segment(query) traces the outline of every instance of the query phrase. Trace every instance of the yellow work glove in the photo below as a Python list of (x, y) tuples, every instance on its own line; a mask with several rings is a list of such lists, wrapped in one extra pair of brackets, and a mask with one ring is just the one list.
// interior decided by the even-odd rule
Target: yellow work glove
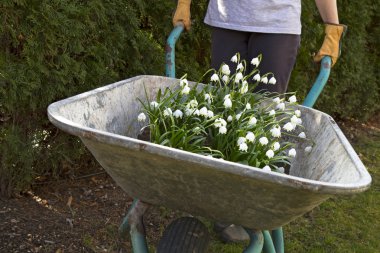
[(178, 0), (178, 2), (176, 10), (172, 21), (174, 26), (179, 25), (177, 24), (181, 22), (183, 23), (185, 28), (187, 31), (190, 30), (191, 25), (190, 16), (190, 8), (191, 0)]
[(332, 60), (332, 65), (333, 67), (341, 53), (341, 46), (342, 40), (346, 32), (347, 28), (347, 26), (339, 24), (326, 24), (325, 27), (325, 37), (322, 46), (318, 52), (314, 57), (314, 61), (316, 62), (320, 62), (324, 56), (330, 56)]

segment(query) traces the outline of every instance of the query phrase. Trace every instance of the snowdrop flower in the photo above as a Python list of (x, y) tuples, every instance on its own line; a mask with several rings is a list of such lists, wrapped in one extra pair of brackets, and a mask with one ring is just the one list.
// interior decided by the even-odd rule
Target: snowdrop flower
[(267, 145), (268, 143), (268, 139), (265, 137), (261, 137), (259, 140), (259, 141), (261, 144), (262, 145)]
[(286, 123), (283, 127), (283, 129), (284, 129), (288, 132), (292, 131), (293, 129), (294, 131), (294, 125), (290, 122)]
[(223, 126), (219, 128), (219, 133), (222, 134), (226, 134), (227, 130), (228, 129), (224, 126)]
[(254, 142), (255, 138), (255, 137), (254, 133), (249, 131), (249, 133), (248, 131), (245, 138), (250, 142)]
[(236, 74), (235, 79), (235, 83), (237, 83), (241, 80), (243, 79), (243, 74), (240, 72)]
[(140, 113), (138, 116), (138, 121), (141, 122), (145, 121), (146, 119), (146, 115), (144, 113)]
[(302, 132), (297, 136), (301, 138), (306, 138), (306, 134), (303, 132)]
[(200, 114), (200, 112), (197, 108), (194, 112), (194, 115), (199, 116)]
[(276, 109), (283, 110), (281, 111), (285, 110), (285, 103), (281, 102), (282, 103), (277, 104)]
[(299, 110), (295, 110), (295, 114), (297, 117), (301, 117), (301, 111)]
[(256, 74), (253, 78), (253, 80), (259, 82), (261, 79), (260, 75), (258, 74)]
[(185, 115), (188, 116), (192, 115), (195, 111), (195, 109), (186, 108), (185, 111)]
[(273, 103), (274, 101), (277, 105), (278, 104), (281, 102), (281, 99), (278, 97), (277, 97), (273, 99)]
[(251, 64), (257, 67), (258, 66), (260, 62), (258, 57), (255, 58), (254, 58), (251, 60)]
[(248, 110), (252, 109), (251, 108), (251, 104), (249, 103), (247, 103), (245, 108)]
[(284, 167), (278, 167), (277, 170), (277, 172), (281, 173), (285, 173), (285, 171)]
[(219, 118), (215, 120), (214, 125), (215, 127), (219, 128), (227, 125), (227, 123), (224, 119), (220, 118)]
[(307, 153), (311, 152), (312, 148), (311, 146), (307, 146), (305, 149), (306, 154)]
[(187, 85), (185, 85), (182, 90), (181, 93), (182, 94), (189, 94), (190, 90), (190, 87)]
[(247, 152), (248, 148), (248, 145), (245, 143), (243, 143), (239, 145), (239, 150), (245, 152)]
[(236, 72), (237, 71), (242, 71), (244, 68), (243, 64), (241, 63), (240, 62), (237, 66)]
[(288, 155), (291, 157), (295, 157), (296, 155), (296, 150), (293, 148), (289, 150)]
[(270, 131), (272, 135), (272, 136), (276, 138), (281, 136), (281, 128), (279, 127), (273, 127)]
[[(243, 84), (239, 91), (241, 94), (244, 94), (248, 92), (248, 84), (243, 85), (245, 84), (243, 82)], [(246, 82), (245, 80), (244, 82)]]
[(269, 113), (269, 116), (271, 116), (275, 115), (275, 110), (270, 110), (272, 111), (269, 111), (268, 115)]
[(196, 99), (194, 99), (190, 101), (189, 102), (187, 105), (188, 108), (196, 108), (198, 105), (198, 103)]
[(195, 127), (193, 130), (194, 133), (199, 134), (201, 131), (200, 127)]
[(156, 101), (152, 101), (150, 104), (153, 108), (157, 108), (159, 105)]
[(267, 165), (261, 169), (264, 171), (270, 172), (271, 170), (271, 168)]
[(290, 103), (294, 103), (297, 102), (296, 96), (295, 95), (291, 95), (293, 96), (289, 97), (289, 99), (288, 99)]
[(234, 119), (233, 118), (230, 114), (227, 119), (228, 122), (230, 122)]
[(231, 108), (232, 106), (232, 101), (228, 98), (224, 100), (224, 104), (225, 108)]
[(279, 142), (275, 142), (273, 145), (273, 150), (276, 151), (280, 149), (280, 143)]
[(214, 113), (210, 110), (208, 110), (207, 115), (208, 118), (210, 118), (214, 117)]
[(211, 77), (211, 81), (214, 82), (220, 81), (219, 80), (219, 78), (217, 74), (215, 72)]
[(229, 74), (230, 76), (230, 70), (228, 65), (227, 64), (223, 64), (222, 67), (221, 71), (222, 71), (223, 74), (228, 76)]
[(266, 156), (269, 158), (273, 158), (274, 154), (274, 151), (270, 149), (266, 152)]
[(208, 113), (208, 109), (206, 107), (202, 107), (199, 112), (201, 116), (207, 117)]
[(268, 83), (268, 78), (267, 77), (263, 77), (261, 80), (261, 83), (262, 81), (265, 85), (266, 84)]
[(188, 80), (186, 79), (181, 79), (180, 82), (180, 86), (183, 87), (188, 85)]
[(223, 75), (222, 79), (224, 83), (228, 83), (229, 77), (227, 75)]
[(275, 85), (276, 84), (276, 80), (275, 77), (271, 77), (269, 81), (269, 84), (271, 84)]
[(208, 94), (205, 94), (205, 102), (206, 100), (208, 104), (211, 104), (212, 99), (210, 94), (206, 93)]
[(237, 63), (238, 59), (236, 53), (231, 59), (232, 62)]
[(294, 115), (291, 117), (291, 122), (294, 126), (299, 125), (303, 124), (302, 123), (302, 119), (297, 117), (298, 116)]
[(239, 137), (237, 141), (237, 145), (241, 145), (242, 143), (246, 143), (246, 138), (244, 137)]
[(166, 108), (163, 113), (164, 116), (171, 116), (172, 114), (172, 110), (170, 108)]
[(182, 111), (177, 109), (173, 114), (174, 117), (178, 118), (182, 118), (183, 116), (183, 115)]
[(254, 117), (250, 118), (250, 119), (248, 123), (249, 126), (253, 126), (256, 125), (257, 121), (258, 120)]
[(236, 115), (236, 119), (239, 120), (242, 114), (243, 113), (240, 113)]

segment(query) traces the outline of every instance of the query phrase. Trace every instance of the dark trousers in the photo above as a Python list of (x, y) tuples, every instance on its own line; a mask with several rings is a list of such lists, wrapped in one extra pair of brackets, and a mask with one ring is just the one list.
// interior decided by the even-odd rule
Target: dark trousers
[(272, 72), (277, 81), (275, 85), (261, 83), (256, 91), (264, 90), (272, 92), (284, 93), (287, 89), (292, 69), (293, 69), (300, 44), (300, 35), (286, 34), (255, 33), (238, 31), (212, 27), (212, 43), (211, 62), (212, 68), (218, 69), (223, 62), (229, 65), (232, 73), (236, 70), (236, 64), (230, 61), (233, 55), (239, 52), (241, 59), (245, 59), (250, 68), (246, 73), (247, 75), (252, 69), (251, 60), (262, 53), (262, 60), (259, 66), (260, 75), (270, 72)]

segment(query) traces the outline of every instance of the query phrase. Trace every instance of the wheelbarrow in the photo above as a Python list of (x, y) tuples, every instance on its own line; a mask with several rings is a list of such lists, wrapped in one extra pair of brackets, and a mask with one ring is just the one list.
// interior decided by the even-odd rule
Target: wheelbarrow
[[(204, 156), (144, 141), (137, 138), (142, 126), (136, 119), (142, 108), (138, 99), (154, 101), (157, 90), (176, 86), (179, 80), (174, 78), (174, 48), (176, 39), (183, 30), (183, 26), (177, 26), (168, 38), (167, 51), (167, 75), (172, 77), (141, 75), (80, 94), (51, 104), (48, 108), (48, 117), (53, 124), (64, 131), (79, 137), (100, 164), (122, 189), (135, 199), (120, 228), (122, 233), (130, 232), (133, 252), (140, 253), (148, 252), (143, 221), (143, 215), (149, 205), (159, 205), (216, 221), (244, 226), (250, 237), (250, 243), (244, 252), (250, 253), (263, 251), (276, 253), (284, 251), (282, 226), (310, 211), (332, 196), (356, 194), (364, 191), (370, 187), (371, 177), (348, 141), (333, 119), (329, 115), (311, 108), (326, 82), (330, 71), (331, 61), (329, 57), (324, 58), (321, 65), (321, 71), (303, 105), (296, 105), (302, 114), (302, 120), (310, 138), (316, 142), (311, 153), (297, 152), (297, 156), (291, 165), (289, 175), (264, 171), (258, 168)], [(201, 252), (206, 250), (206, 242), (202, 236), (205, 231), (195, 218), (189, 218), (168, 227), (169, 232), (164, 231), (163, 242), (159, 243), (158, 252)]]

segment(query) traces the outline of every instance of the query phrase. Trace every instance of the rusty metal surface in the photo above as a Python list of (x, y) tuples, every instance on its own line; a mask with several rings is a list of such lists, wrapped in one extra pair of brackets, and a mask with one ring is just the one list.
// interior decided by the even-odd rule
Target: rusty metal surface
[(152, 204), (165, 206), (227, 223), (240, 224), (253, 229), (272, 229), (282, 226), (309, 211), (333, 195), (352, 194), (362, 192), (370, 186), (371, 177), (344, 135), (331, 117), (319, 111), (298, 105), (302, 113), (302, 119), (309, 135), (316, 143), (311, 153), (307, 154), (302, 151), (304, 147), (302, 143), (288, 175), (265, 171), (252, 167), (207, 157), (135, 139), (142, 126), (136, 119), (142, 108), (137, 98), (145, 100), (144, 86), (146, 87), (149, 98), (154, 99), (157, 89), (177, 85), (177, 79), (154, 76), (138, 76), (57, 102), (48, 107), (48, 118), (58, 127), (65, 131), (80, 137), (97, 160), (119, 185), (131, 196)]

